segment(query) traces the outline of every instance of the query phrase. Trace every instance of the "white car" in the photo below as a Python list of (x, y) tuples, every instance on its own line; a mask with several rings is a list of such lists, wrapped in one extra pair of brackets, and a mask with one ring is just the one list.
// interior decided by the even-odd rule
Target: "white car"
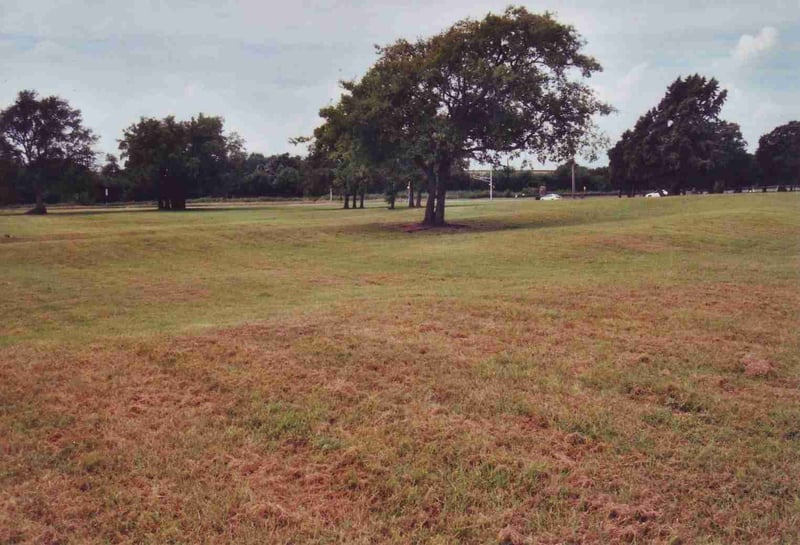
[(559, 194), (550, 193), (543, 196), (542, 196), (540, 200), (546, 201), (557, 200), (561, 200), (562, 198)]
[(648, 193), (644, 196), (647, 198), (659, 198), (663, 196), (667, 196), (668, 192), (665, 190), (659, 190), (657, 191)]

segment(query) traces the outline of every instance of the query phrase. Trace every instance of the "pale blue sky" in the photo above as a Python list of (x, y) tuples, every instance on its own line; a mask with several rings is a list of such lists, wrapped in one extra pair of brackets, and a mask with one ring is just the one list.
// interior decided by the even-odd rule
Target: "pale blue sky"
[[(10, 103), (19, 89), (33, 88), (44, 94), (59, 94), (83, 111), (85, 122), (101, 136), (98, 151), (114, 152), (123, 128), (143, 115), (188, 117), (199, 112), (226, 117), (226, 127), (243, 135), (250, 150), (266, 153), (297, 152), (287, 138), (309, 133), (318, 122), (317, 110), (338, 96), (337, 79), (360, 76), (375, 59), (373, 44), (434, 34), (461, 18), (502, 11), (508, 1), (303, 1), (292, 4), (251, 0), (103, 2), (99, 1), (3, 0), (0, 4), (0, 108)], [(722, 117), (740, 124), (752, 150), (760, 135), (778, 125), (800, 117), (800, 0), (763, 2), (683, 0), (634, 4), (624, 1), (584, 1), (520, 2), (531, 11), (554, 11), (560, 20), (574, 25), (587, 41), (587, 51), (597, 57), (605, 69), (590, 82), (619, 112), (599, 122), (613, 140), (661, 98), (667, 85), (678, 76), (694, 73), (717, 77), (730, 94)]]

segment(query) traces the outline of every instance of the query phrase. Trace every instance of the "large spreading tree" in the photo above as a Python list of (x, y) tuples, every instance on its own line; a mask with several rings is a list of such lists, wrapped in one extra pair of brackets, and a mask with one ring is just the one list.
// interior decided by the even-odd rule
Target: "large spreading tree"
[(89, 169), (94, 163), (93, 145), (97, 139), (89, 128), (84, 127), (80, 110), (72, 108), (66, 100), (55, 96), (40, 98), (34, 90), (24, 90), (19, 93), (15, 103), (0, 112), (0, 138), (4, 156), (15, 161), (33, 186), (36, 204), (31, 212), (43, 214), (47, 211), (44, 202), (45, 194), (51, 185), (60, 181), (63, 171)]
[(800, 121), (792, 121), (774, 129), (760, 138), (758, 148), (756, 152), (756, 159), (766, 178), (764, 183), (776, 183), (780, 185), (789, 185), (793, 187), (800, 184)]
[(721, 120), (720, 113), (727, 96), (715, 78), (708, 79), (699, 75), (694, 75), (684, 78), (678, 78), (669, 86), (665, 95), (658, 105), (641, 116), (632, 130), (626, 131), (614, 147), (608, 151), (610, 175), (615, 186), (631, 195), (643, 187), (669, 188), (671, 194), (683, 192), (687, 186), (711, 189), (716, 184), (734, 183), (732, 165), (742, 163), (746, 145), (738, 125)]
[(465, 19), (438, 35), (415, 42), (402, 40), (378, 50), (380, 58), (360, 81), (347, 83), (340, 104), (320, 111), (326, 123), (314, 135), (326, 134), (328, 124), (336, 128), (329, 132), (355, 142), (355, 152), (377, 163), (390, 164), (399, 160), (409, 160), (426, 176), (428, 195), (424, 224), (441, 226), (445, 221), (445, 197), (452, 171), (467, 160), (497, 164), (503, 156), (533, 155), (541, 161), (569, 159), (594, 132), (593, 115), (610, 113), (611, 108), (598, 99), (583, 79), (602, 69), (596, 60), (582, 52), (584, 43), (574, 28), (557, 22), (550, 14), (533, 14), (521, 7), (510, 7), (501, 15), (490, 14), (480, 21)]

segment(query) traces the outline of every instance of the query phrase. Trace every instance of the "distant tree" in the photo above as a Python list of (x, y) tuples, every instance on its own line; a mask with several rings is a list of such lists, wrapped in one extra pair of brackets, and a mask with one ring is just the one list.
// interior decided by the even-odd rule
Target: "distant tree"
[(597, 61), (581, 52), (582, 42), (574, 28), (559, 23), (549, 14), (535, 15), (520, 7), (511, 7), (501, 15), (488, 15), (481, 21), (463, 20), (437, 36), (412, 43), (403, 40), (379, 49), (380, 58), (360, 81), (347, 83), (339, 107), (321, 111), (326, 124), (343, 125), (362, 150), (380, 162), (399, 156), (409, 156), (427, 180), (428, 194), (424, 224), (444, 225), (446, 190), (459, 162), (472, 159), (485, 163), (497, 164), (502, 156), (529, 152), (541, 159), (565, 159), (572, 156), (580, 141), (593, 133), (592, 116), (610, 111), (576, 75), (587, 77), (601, 68)]
[(163, 119), (143, 118), (125, 129), (119, 144), (127, 175), (132, 181), (138, 198), (157, 198), (159, 209), (168, 210), (185, 210), (187, 198), (211, 195), (225, 195), (233, 182), (231, 178), (244, 160), (243, 144), (237, 134), (225, 136), (222, 118), (200, 114), (188, 121), (177, 121), (172, 115)]
[(19, 173), (19, 165), (13, 152), (13, 148), (5, 140), (2, 134), (0, 134), (0, 204), (10, 204), (16, 201), (16, 184)]
[(105, 177), (111, 179), (118, 177), (122, 173), (122, 169), (119, 165), (118, 159), (115, 155), (111, 154), (105, 154), (105, 164), (101, 168), (100, 173)]
[(397, 157), (393, 166), (388, 166), (385, 170), (384, 177), (387, 183), (385, 188), (387, 195), (394, 195), (394, 197), (405, 188), (407, 191), (407, 204), (409, 208), (419, 207), (425, 179), (421, 172), (414, 164), (411, 158), (407, 156)]
[(241, 174), (235, 181), (230, 190), (233, 196), (241, 197), (246, 196), (246, 197), (262, 195), (268, 195), (270, 191), (270, 184), (271, 178), (269, 173), (264, 169), (267, 162), (267, 157), (260, 153), (249, 153), (243, 161), (240, 167)]
[(303, 189), (303, 195), (317, 195), (328, 194), (332, 197), (336, 183), (335, 176), (335, 168), (337, 164), (337, 158), (329, 153), (330, 150), (319, 145), (313, 137), (290, 138), (290, 143), (297, 145), (307, 145), (307, 156), (302, 160), (301, 170)]
[[(385, 173), (384, 194), (385, 201), (387, 202), (389, 209), (394, 210), (396, 206), (396, 202), (397, 196), (401, 188), (402, 184), (400, 177), (392, 175), (391, 173)], [(408, 202), (412, 203), (411, 207), (413, 207), (413, 198)], [(413, 191), (409, 193), (413, 196)]]
[(719, 114), (727, 96), (727, 92), (720, 89), (717, 81), (694, 75), (683, 80), (679, 77), (668, 89), (666, 95), (659, 105), (655, 129), (659, 138), (657, 145), (661, 162), (659, 175), (664, 178), (671, 178), (670, 191), (673, 195), (683, 189), (686, 181), (699, 178), (712, 171), (716, 164), (718, 145), (721, 131), (727, 130), (730, 126), (719, 120)]
[(243, 146), (240, 136), (235, 133), (224, 135), (224, 120), (217, 116), (206, 116), (202, 113), (183, 123), (186, 140), (186, 152), (188, 164), (188, 174), (191, 180), (188, 190), (191, 197), (205, 196), (221, 196), (225, 194), (226, 188), (227, 175), (235, 170), (233, 163)]
[(301, 171), (300, 169), (303, 195), (307, 197), (314, 196), (327, 195), (332, 192), (333, 180), (333, 173), (331, 168), (326, 166), (321, 166), (307, 159), (303, 161)]
[(137, 199), (155, 198), (158, 202), (158, 208), (162, 210), (177, 210), (184, 209), (188, 193), (189, 166), (187, 152), (187, 142), (185, 126), (170, 116), (162, 120), (151, 118), (142, 118), (124, 130), (123, 137), (119, 142), (119, 147), (126, 171), (134, 184)]
[(129, 189), (128, 182), (124, 169), (120, 165), (117, 157), (112, 154), (105, 154), (105, 161), (98, 174), (94, 197), (95, 201), (99, 201), (104, 202), (121, 200)]
[(93, 145), (97, 139), (89, 128), (84, 127), (80, 110), (72, 108), (65, 99), (54, 96), (40, 98), (34, 90), (24, 90), (19, 93), (14, 104), (0, 112), (0, 131), (5, 149), (4, 154), (11, 156), (24, 171), (24, 175), (30, 180), (35, 196), (35, 206), (31, 213), (43, 214), (47, 212), (44, 202), (45, 193), (58, 181), (63, 181), (62, 173), (89, 169), (94, 163)]
[(282, 195), (297, 195), (302, 187), (300, 170), (294, 166), (284, 166), (276, 173), (274, 180), (274, 186), (277, 192)]
[(800, 121), (792, 121), (774, 129), (760, 138), (758, 148), (756, 152), (756, 159), (765, 176), (765, 183), (775, 183), (789, 185), (793, 189), (800, 184)]
[(689, 186), (711, 189), (714, 184), (720, 183), (724, 186), (725, 180), (719, 177), (730, 173), (727, 169), (745, 150), (746, 144), (737, 125), (718, 118), (728, 92), (721, 89), (717, 80), (694, 75), (684, 79), (679, 77), (669, 86), (665, 95), (658, 105), (641, 116), (633, 129), (625, 132), (613, 148), (608, 152), (610, 178), (615, 187), (632, 195), (643, 187), (667, 187), (671, 194), (681, 193)]
[[(572, 160), (558, 166), (552, 176), (553, 184), (553, 189), (571, 190), (572, 182)], [(588, 167), (576, 164), (575, 169), (576, 191), (580, 192), (589, 182), (590, 176)]]
[[(608, 167), (604, 167), (590, 168), (576, 163), (575, 168), (575, 174), (576, 190), (578, 193), (583, 192), (584, 188), (588, 191), (605, 191), (610, 189), (609, 175), (609, 171)], [(571, 190), (572, 182), (572, 175), (571, 160), (557, 167), (555, 171), (550, 177), (549, 183), (547, 185), (553, 189), (564, 190)]]
[(16, 169), (17, 163), (11, 146), (6, 141), (3, 135), (0, 133), (0, 202), (5, 203), (10, 201), (5, 198), (11, 194), (13, 186), (13, 179), (12, 172)]
[(738, 124), (721, 121), (717, 126), (711, 150), (712, 165), (704, 183), (698, 184), (707, 189), (710, 185), (713, 192), (721, 192), (728, 188), (737, 192), (741, 191), (743, 185), (752, 185), (754, 176), (753, 156), (746, 151), (746, 142), (742, 135)]
[(609, 169), (606, 165), (602, 167), (597, 167), (589, 169), (589, 176), (586, 184), (585, 184), (590, 191), (608, 191), (611, 187), (609, 177)]
[(657, 110), (651, 109), (638, 119), (632, 130), (625, 131), (618, 142), (608, 151), (609, 163), (609, 177), (613, 187), (619, 190), (620, 194), (625, 193), (630, 197), (636, 194), (645, 185), (651, 183), (659, 184), (659, 157), (657, 147), (658, 137), (654, 129)]
[(226, 138), (225, 151), (226, 154), (225, 167), (222, 171), (217, 188), (215, 189), (214, 194), (227, 197), (231, 195), (243, 177), (246, 173), (245, 165), (248, 156), (245, 145), (245, 140), (237, 133), (233, 132), (228, 134)]
[(328, 164), (332, 177), (332, 188), (343, 195), (343, 209), (351, 208), (350, 199), (352, 195), (352, 208), (357, 208), (357, 196), (365, 192), (371, 169), (378, 169), (381, 162), (375, 155), (370, 156), (353, 134), (351, 121), (353, 117), (355, 101), (345, 99), (336, 105), (320, 109), (320, 116), (326, 119), (326, 123), (315, 129), (313, 138), (297, 138), (292, 141), (296, 143), (309, 143), (309, 156), (313, 162)]
[[(238, 196), (271, 196), (298, 197), (308, 193), (320, 194), (327, 191), (327, 183), (321, 188), (314, 186), (315, 182), (323, 183), (313, 177), (317, 175), (302, 157), (286, 153), (269, 156), (258, 153), (252, 153), (243, 160), (241, 169), (243, 174), (238, 182), (232, 186), (231, 193)], [(306, 181), (306, 176), (312, 177)]]

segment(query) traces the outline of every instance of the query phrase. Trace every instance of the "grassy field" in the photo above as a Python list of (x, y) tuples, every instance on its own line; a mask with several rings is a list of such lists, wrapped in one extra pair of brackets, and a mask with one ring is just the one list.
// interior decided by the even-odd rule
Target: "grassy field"
[(756, 194), (628, 200), (453, 202), (448, 212), (455, 229), (410, 232), (419, 211), (389, 211), (375, 203), (365, 210), (340, 210), (324, 205), (264, 205), (169, 214), (152, 211), (63, 212), (37, 218), (0, 210), (0, 543), (475, 543), (800, 543), (800, 201), (795, 194)]

